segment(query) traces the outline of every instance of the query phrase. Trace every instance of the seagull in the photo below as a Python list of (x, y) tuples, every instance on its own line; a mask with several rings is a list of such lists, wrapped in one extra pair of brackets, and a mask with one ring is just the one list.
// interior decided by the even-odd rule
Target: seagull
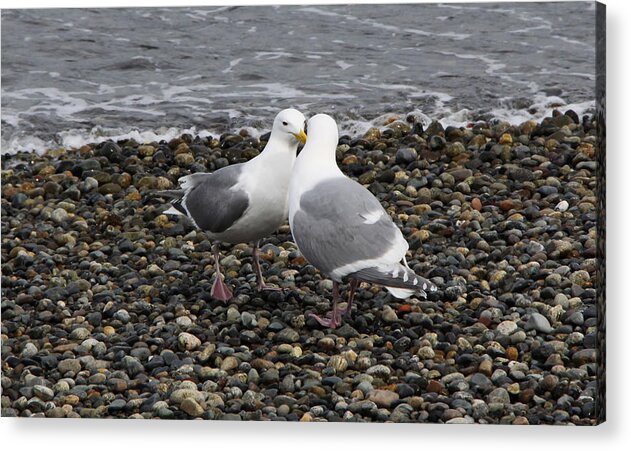
[(205, 232), (208, 237), (213, 240), (213, 251), (215, 262), (215, 277), (211, 290), (211, 298), (227, 302), (234, 296), (221, 273), (219, 254), (219, 242), (235, 243), (253, 242), (253, 260), (257, 278), (258, 290), (277, 289), (264, 283), (259, 258), (259, 244), (261, 239), (271, 234), (285, 222), (288, 212), (288, 187), (299, 143), (305, 144), (307, 137), (304, 130), (306, 122), (303, 114), (295, 109), (285, 109), (276, 116), (268, 142), (260, 154), (248, 162), (227, 166), (210, 173), (196, 173), (179, 178), (180, 190), (163, 191), (159, 194), (171, 198), (171, 206), (164, 214), (186, 216), (197, 228)]
[[(289, 187), (289, 222), (294, 240), (303, 256), (314, 266), (333, 281), (333, 308), (325, 317), (311, 314), (322, 326), (335, 328), (342, 323), (342, 316), (350, 311), (355, 291), (361, 281), (381, 284), (395, 297), (404, 299), (415, 293), (425, 295), (438, 289), (432, 282), (414, 273), (407, 264), (406, 255), (409, 246), (402, 233), (379, 202), (365, 187), (344, 175), (336, 164), (336, 150), (338, 143), (338, 129), (335, 120), (326, 114), (317, 114), (309, 120), (307, 126), (309, 137), (294, 166)], [(345, 279), (350, 280), (349, 300), (345, 309), (338, 308), (339, 285)]]

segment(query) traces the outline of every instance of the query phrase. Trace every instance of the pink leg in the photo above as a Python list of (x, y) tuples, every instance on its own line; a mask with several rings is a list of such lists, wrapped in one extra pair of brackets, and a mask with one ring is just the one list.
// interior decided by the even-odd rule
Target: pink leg
[(355, 292), (360, 282), (356, 279), (352, 279), (350, 280), (349, 289), (349, 296), (348, 300), (347, 305), (344, 309), (339, 309), (341, 316), (346, 316), (350, 317), (350, 316), (352, 305), (354, 298)]
[(332, 310), (323, 317), (315, 314), (310, 314), (309, 316), (313, 317), (320, 325), (334, 329), (338, 327), (342, 322), (342, 314), (340, 309), (338, 309), (339, 289), (339, 283), (334, 281), (333, 284), (333, 306)]
[(233, 295), (232, 291), (228, 285), (224, 282), (222, 273), (221, 272), (219, 253), (219, 245), (215, 243), (213, 246), (213, 250), (215, 262), (215, 279), (211, 288), (211, 297), (218, 300), (222, 301), (227, 302), (232, 299)]
[(282, 291), (282, 288), (271, 285), (266, 284), (264, 280), (261, 268), (259, 257), (259, 240), (254, 244), (253, 251), (253, 261), (255, 270), (257, 277), (257, 289), (260, 291), (266, 290), (267, 291)]

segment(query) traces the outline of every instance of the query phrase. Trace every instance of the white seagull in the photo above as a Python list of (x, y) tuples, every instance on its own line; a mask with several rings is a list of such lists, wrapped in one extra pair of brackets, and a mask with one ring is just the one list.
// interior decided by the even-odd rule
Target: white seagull
[(233, 297), (232, 290), (224, 281), (219, 262), (219, 242), (236, 243), (253, 242), (253, 257), (259, 290), (274, 289), (264, 283), (259, 260), (259, 241), (279, 228), (287, 218), (288, 208), (288, 187), (299, 142), (304, 144), (306, 140), (304, 115), (295, 109), (285, 109), (276, 116), (268, 142), (263, 151), (250, 161), (225, 167), (210, 173), (197, 173), (179, 178), (180, 190), (162, 191), (160, 194), (172, 198), (170, 207), (164, 214), (184, 215), (189, 218), (195, 226), (213, 240), (216, 275), (211, 290), (211, 297), (228, 302)]
[[(293, 237), (300, 251), (307, 260), (333, 281), (333, 309), (324, 318), (317, 315), (311, 315), (323, 326), (334, 328), (341, 324), (343, 315), (350, 311), (354, 293), (360, 280), (384, 285), (395, 297), (406, 298), (417, 292), (425, 295), (425, 291), (436, 291), (436, 286), (426, 279), (417, 275), (408, 267), (405, 256), (409, 246), (403, 235), (379, 202), (366, 188), (344, 175), (336, 164), (336, 150), (338, 143), (338, 128), (333, 118), (324, 114), (318, 114), (311, 118), (307, 123), (308, 139), (295, 164), (289, 188), (289, 221)], [(349, 300), (346, 309), (338, 309), (339, 285), (344, 279), (350, 280)]]

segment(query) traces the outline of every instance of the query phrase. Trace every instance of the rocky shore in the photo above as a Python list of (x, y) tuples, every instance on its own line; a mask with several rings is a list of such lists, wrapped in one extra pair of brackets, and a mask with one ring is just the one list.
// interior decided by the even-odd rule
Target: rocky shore
[(266, 280), (285, 288), (284, 292), (257, 293), (249, 246), (224, 247), (221, 263), (237, 297), (227, 305), (208, 297), (214, 271), (210, 241), (183, 219), (163, 216), (164, 202), (154, 192), (175, 187), (178, 177), (251, 159), (265, 146), (265, 137), (249, 138), (245, 132), (204, 139), (187, 136), (161, 143), (109, 142), (73, 150), (56, 149), (43, 154), (2, 155), (2, 416), (17, 416), (310, 421), (541, 424), (595, 424), (596, 376), (596, 159), (598, 151), (594, 120), (569, 111), (519, 125), (476, 123), (464, 128), (443, 127), (436, 121), (425, 129), (411, 117), (401, 117), (360, 137), (341, 137), (337, 156), (343, 171), (368, 187), (387, 207), (411, 245), (410, 267), (437, 283), (439, 291), (424, 299), (397, 300), (376, 286), (362, 284), (351, 320), (336, 330), (322, 329), (307, 313), (328, 311), (331, 285), (299, 255), (286, 225), (262, 247)]

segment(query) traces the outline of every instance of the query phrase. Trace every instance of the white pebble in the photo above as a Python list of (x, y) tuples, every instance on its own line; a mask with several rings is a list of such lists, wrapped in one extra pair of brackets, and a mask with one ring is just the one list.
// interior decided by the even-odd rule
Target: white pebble
[(562, 212), (566, 212), (569, 207), (569, 203), (567, 201), (563, 200), (556, 205), (555, 210)]

